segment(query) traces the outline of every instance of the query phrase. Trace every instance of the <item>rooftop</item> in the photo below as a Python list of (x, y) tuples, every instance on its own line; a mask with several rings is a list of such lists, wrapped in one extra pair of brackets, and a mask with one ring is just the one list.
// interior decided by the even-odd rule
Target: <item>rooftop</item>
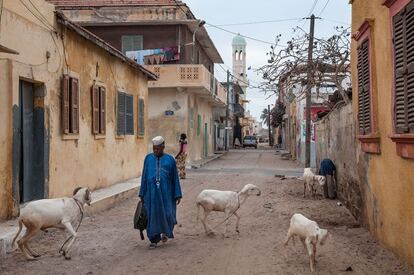
[[(187, 5), (181, 1), (169, 0), (46, 0), (53, 4), (67, 16), (71, 20), (82, 26), (99, 26), (104, 27), (111, 26), (134, 25), (185, 25), (194, 33), (197, 29), (196, 36), (197, 40), (204, 49), (211, 60), (215, 63), (223, 63), (223, 59), (217, 49), (210, 37), (205, 27), (199, 28), (200, 21), (196, 19)], [(173, 11), (175, 10), (182, 14), (180, 16)], [(155, 9), (155, 11), (147, 11), (147, 9)], [(161, 12), (157, 9), (165, 10), (167, 12)]]
[[(176, 1), (173, 0), (46, 0), (58, 7), (74, 7), (72, 6), (81, 7), (94, 7), (115, 6), (160, 6), (177, 5)], [(177, 1), (180, 4), (184, 5), (181, 1)]]
[(146, 75), (149, 80), (157, 80), (157, 76), (153, 73), (137, 63), (128, 58), (122, 53), (118, 50), (103, 40), (87, 30), (79, 25), (73, 22), (69, 19), (61, 12), (57, 11), (56, 14), (58, 22), (68, 28), (75, 32), (79, 35), (91, 42), (100, 47), (112, 55), (126, 63), (130, 66), (140, 71)]

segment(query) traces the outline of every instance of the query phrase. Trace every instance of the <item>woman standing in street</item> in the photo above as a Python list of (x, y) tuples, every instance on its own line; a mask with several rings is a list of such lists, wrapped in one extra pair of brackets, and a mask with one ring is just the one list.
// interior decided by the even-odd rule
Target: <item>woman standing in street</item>
[(177, 167), (179, 172), (179, 175), (181, 179), (185, 179), (186, 175), (185, 168), (186, 164), (187, 152), (187, 137), (185, 133), (181, 134), (179, 143), (180, 149), (178, 153), (175, 158), (177, 163)]

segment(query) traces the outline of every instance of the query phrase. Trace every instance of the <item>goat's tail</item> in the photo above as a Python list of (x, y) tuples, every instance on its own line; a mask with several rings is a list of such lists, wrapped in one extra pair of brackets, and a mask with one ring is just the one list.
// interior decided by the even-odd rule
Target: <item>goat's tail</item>
[(23, 225), (23, 221), (20, 219), (18, 219), (19, 227), (19, 229), (17, 233), (12, 242), (12, 248), (16, 247), (15, 246), (15, 244), (16, 240), (20, 234), (22, 230)]

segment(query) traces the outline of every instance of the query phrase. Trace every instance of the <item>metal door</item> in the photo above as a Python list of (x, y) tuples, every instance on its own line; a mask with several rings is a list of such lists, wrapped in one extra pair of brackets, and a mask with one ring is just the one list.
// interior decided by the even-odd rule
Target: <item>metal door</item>
[(42, 181), (37, 181), (33, 179), (36, 177), (34, 169), (35, 156), (34, 155), (35, 128), (34, 106), (34, 84), (20, 80), (20, 103), (21, 109), (21, 139), (20, 172), (19, 182), (20, 202), (22, 203), (43, 197), (43, 185)]

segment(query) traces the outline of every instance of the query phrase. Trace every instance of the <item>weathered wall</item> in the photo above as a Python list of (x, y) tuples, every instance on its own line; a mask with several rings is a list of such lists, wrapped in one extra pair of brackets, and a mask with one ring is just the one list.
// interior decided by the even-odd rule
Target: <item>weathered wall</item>
[(362, 217), (362, 202), (361, 191), (358, 179), (358, 169), (356, 161), (355, 163), (356, 149), (355, 126), (352, 111), (352, 103), (343, 107), (338, 108), (334, 110), (321, 121), (316, 124), (316, 159), (318, 170), (320, 162), (326, 158), (330, 159), (336, 164), (337, 173), (338, 195), (340, 199), (357, 219), (361, 221)]
[[(392, 101), (393, 79), (392, 41), (390, 24), (389, 9), (382, 5), (383, 0), (354, 0), (352, 6), (352, 30), (354, 34), (366, 19), (374, 19), (371, 29), (372, 49), (371, 55), (373, 92), (377, 99), (374, 103), (374, 116), (378, 124), (378, 133), (380, 137), (380, 145), (381, 153), (377, 155), (361, 152), (359, 141), (356, 155), (358, 174), (363, 193), (363, 199), (365, 203), (366, 211), (364, 220), (371, 232), (375, 234), (381, 242), (405, 260), (414, 264), (414, 161), (402, 158), (396, 154), (396, 144), (389, 138), (393, 133)], [(353, 87), (357, 87), (357, 44), (353, 40), (352, 47), (352, 81)], [(358, 111), (358, 95), (356, 91), (353, 95), (353, 111), (355, 122)]]
[[(150, 89), (149, 102), (149, 130), (148, 149), (152, 151), (152, 146), (151, 139), (156, 136), (160, 135), (163, 136), (166, 142), (166, 152), (175, 156), (179, 149), (178, 144), (181, 133), (187, 133), (188, 125), (188, 95), (185, 93), (180, 93), (174, 88), (164, 88), (162, 89)], [(174, 115), (166, 115), (164, 111), (173, 111)], [(177, 110), (174, 105), (181, 108)]]
[(12, 159), (12, 118), (12, 107), (11, 105), (12, 97), (11, 93), (7, 92), (7, 88), (10, 84), (10, 77), (9, 64), (8, 60), (0, 60), (0, 82), (0, 94), (2, 94), (2, 100), (0, 100), (0, 124), (2, 129), (0, 132), (0, 204), (0, 217), (7, 217), (10, 210), (13, 206), (12, 202), (8, 199), (11, 195), (12, 191), (12, 171), (11, 167)]
[[(178, 141), (181, 133), (186, 133), (188, 138), (188, 153), (189, 157), (188, 161), (192, 161), (199, 160), (204, 157), (204, 123), (207, 123), (208, 155), (214, 154), (214, 144), (213, 140), (214, 134), (212, 122), (213, 114), (213, 107), (204, 99), (195, 93), (190, 91), (184, 92), (180, 92), (175, 88), (151, 88), (149, 95), (149, 123), (151, 126), (149, 130), (149, 136), (148, 147), (150, 150), (152, 146), (150, 140), (153, 136), (162, 135), (166, 141), (166, 152), (175, 156), (179, 149)], [(197, 115), (201, 116), (200, 134), (197, 133)], [(193, 109), (194, 119), (193, 127), (190, 127), (190, 121), (191, 109)], [(170, 116), (165, 116), (165, 111), (174, 110), (174, 114)], [(180, 106), (179, 110), (174, 109), (175, 101)]]
[[(54, 80), (60, 69), (61, 60), (58, 53), (62, 52), (63, 48), (57, 48), (52, 38), (50, 31), (45, 28), (22, 4), (12, 0), (4, 0), (0, 29), (0, 43), (10, 48), (19, 52), (19, 55), (15, 55), (0, 53), (0, 93), (2, 96), (0, 103), (0, 124), (2, 128), (0, 132), (0, 144), (1, 148), (0, 161), (0, 219), (9, 218), (19, 212), (16, 208), (19, 204), (19, 200), (13, 200), (13, 196), (18, 189), (15, 185), (13, 174), (13, 155), (17, 156), (19, 152), (13, 149), (13, 137), (18, 135), (13, 126), (14, 123), (18, 123), (19, 105), (19, 80), (23, 79), (30, 82), (38, 84), (42, 83), (46, 86), (51, 87), (55, 85)], [(45, 16), (52, 25), (54, 21), (53, 6), (40, 0), (32, 1)], [(46, 51), (50, 51), (51, 55), (48, 61), (46, 58)], [(23, 31), (26, 35), (18, 35)]]
[[(12, 0), (5, 0), (2, 18), (0, 43), (19, 52), (19, 56), (0, 53), (0, 93), (2, 97), (0, 104), (0, 124), (3, 129), (0, 133), (1, 152), (0, 157), (0, 220), (17, 214), (18, 201), (13, 201), (12, 193), (18, 191), (17, 182), (13, 182), (13, 111), (19, 108), (19, 79), (31, 82), (44, 90), (44, 95), (36, 100), (35, 105), (44, 110), (45, 118), (45, 127), (48, 141), (49, 157), (44, 161), (49, 170), (45, 184), (45, 197), (57, 197), (70, 195), (77, 186), (87, 186), (93, 190), (122, 180), (138, 176), (143, 159), (147, 151), (146, 141), (147, 135), (142, 138), (136, 136), (119, 137), (115, 136), (115, 92), (120, 88), (134, 95), (134, 116), (135, 134), (137, 130), (137, 96), (144, 97), (147, 107), (147, 81), (144, 75), (83, 38), (68, 30), (64, 31), (65, 49), (60, 39), (41, 23), (19, 2)], [(75, 139), (65, 140), (61, 133), (61, 102), (60, 97), (61, 77), (67, 70), (80, 76), (80, 135)], [(91, 108), (91, 87), (94, 81), (100, 81), (107, 86), (107, 135), (99, 139), (92, 135)], [(63, 28), (55, 22), (53, 6), (41, 0), (32, 0), (35, 5), (55, 28), (59, 31)], [(96, 74), (96, 64), (100, 65), (97, 78)], [(46, 58), (48, 51), (50, 55), (49, 59)]]
[[(56, 197), (69, 194), (75, 186), (86, 185), (93, 189), (107, 186), (120, 181), (139, 176), (147, 150), (146, 142), (147, 134), (142, 138), (137, 138), (138, 128), (137, 118), (138, 108), (138, 98), (143, 97), (146, 104), (148, 91), (146, 77), (121, 61), (111, 56), (102, 49), (79, 37), (73, 31), (66, 31), (65, 40), (66, 50), (68, 57), (68, 63), (70, 71), (79, 75), (80, 83), (80, 109), (81, 113), (79, 138), (74, 140), (63, 140), (60, 131), (60, 97), (58, 92), (50, 92), (48, 96), (51, 129), (50, 130), (51, 139), (50, 146), (50, 189), (49, 193), (51, 197)], [(95, 80), (107, 86), (107, 110), (106, 125), (107, 130), (105, 138), (96, 138), (92, 133), (91, 88)], [(134, 96), (134, 135), (129, 135), (122, 137), (116, 135), (116, 100), (118, 91), (123, 91)], [(96, 64), (99, 65), (98, 77), (96, 77)], [(58, 79), (56, 85), (60, 86)]]

